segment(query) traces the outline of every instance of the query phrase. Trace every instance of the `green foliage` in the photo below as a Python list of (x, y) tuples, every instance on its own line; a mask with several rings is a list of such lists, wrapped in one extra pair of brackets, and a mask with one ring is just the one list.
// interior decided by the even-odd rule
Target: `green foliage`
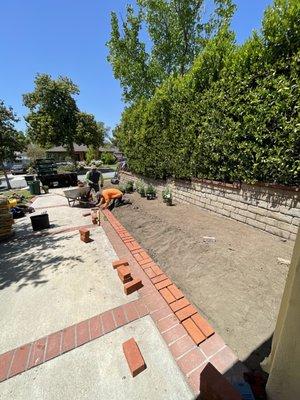
[(97, 158), (99, 152), (96, 151), (98, 150), (95, 150), (93, 146), (89, 146), (86, 152), (85, 157), (87, 164), (89, 164), (94, 160)]
[[(137, 12), (135, 13), (133, 7), (128, 4), (126, 19), (120, 23), (114, 11), (111, 16), (111, 37), (107, 44), (109, 49), (109, 55), (108, 59), (112, 66), (115, 78), (119, 80), (123, 90), (123, 97), (126, 102), (136, 101), (144, 97), (149, 99), (154, 93), (156, 88), (170, 75), (176, 76), (185, 74), (192, 64), (197, 54), (205, 48), (208, 38), (214, 36), (222, 26), (230, 21), (235, 9), (232, 0), (215, 0), (215, 9), (210, 17), (204, 15), (205, 0), (137, 0)], [(140, 39), (142, 27), (146, 27), (151, 45), (151, 49), (147, 52), (146, 45)]]
[(172, 189), (171, 191), (170, 187), (167, 186), (162, 192), (162, 197), (164, 201), (168, 200), (172, 200)]
[(64, 146), (73, 160), (75, 160), (73, 143), (91, 145), (96, 151), (103, 143), (107, 128), (105, 128), (103, 123), (96, 123), (93, 115), (82, 112), (78, 109), (74, 96), (79, 94), (79, 89), (68, 77), (60, 77), (57, 79), (52, 79), (50, 75), (44, 74), (38, 74), (35, 79), (35, 87), (34, 91), (23, 95), (23, 101), (29, 112), (25, 119), (28, 125), (28, 134), (30, 139), (34, 142), (44, 147), (51, 146)]
[(26, 138), (22, 132), (18, 132), (15, 128), (14, 124), (20, 120), (17, 117), (14, 113), (12, 107), (6, 107), (3, 101), (0, 99), (0, 166), (4, 173), (6, 180), (7, 185), (10, 190), (11, 186), (4, 167), (3, 163), (7, 160), (11, 161), (15, 159), (15, 152), (19, 152), (23, 150), (26, 146), (27, 142)]
[(125, 187), (125, 192), (128, 193), (132, 193), (134, 189), (134, 182), (130, 180), (131, 181), (126, 182)]
[(140, 99), (125, 110), (120, 123), (114, 133), (118, 144), (126, 156), (129, 167), (132, 171), (149, 177), (160, 178), (174, 177), (179, 178), (199, 177), (224, 181), (242, 181), (250, 183), (259, 181), (291, 185), (300, 183), (300, 115), (299, 111), (300, 97), (300, 28), (296, 21), (300, 21), (300, 2), (296, 0), (275, 0), (274, 6), (267, 9), (263, 20), (261, 32), (254, 32), (250, 39), (240, 46), (235, 45), (234, 36), (225, 24), (219, 30), (217, 35), (208, 41), (204, 49), (198, 56), (189, 72), (182, 77), (171, 76), (156, 90), (151, 100)]
[(26, 152), (26, 153), (30, 160), (30, 164), (33, 165), (35, 165), (36, 160), (39, 159), (44, 158), (46, 154), (46, 153), (45, 149), (39, 145), (34, 143), (30, 143), (27, 145)]
[(101, 161), (102, 161), (104, 165), (112, 165), (116, 163), (116, 159), (114, 155), (112, 153), (108, 152), (104, 152), (101, 156)]

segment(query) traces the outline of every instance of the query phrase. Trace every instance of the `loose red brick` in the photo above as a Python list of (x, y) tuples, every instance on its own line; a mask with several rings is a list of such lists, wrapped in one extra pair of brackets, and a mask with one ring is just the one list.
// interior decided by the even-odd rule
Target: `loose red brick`
[(136, 278), (129, 282), (124, 285), (124, 291), (126, 295), (128, 295), (143, 287), (143, 285), (141, 279)]
[(141, 246), (135, 241), (134, 241), (130, 244), (132, 244), (131, 252), (132, 251), (140, 250), (141, 248)]
[(117, 328), (126, 324), (127, 323), (126, 318), (124, 311), (122, 307), (119, 307), (115, 309), (114, 308), (113, 313), (116, 324), (116, 326)]
[(178, 311), (183, 308), (188, 306), (189, 305), (190, 305), (189, 301), (185, 298), (181, 298), (183, 299), (178, 300), (170, 305), (170, 306), (173, 311), (174, 312)]
[(118, 259), (120, 260), (113, 261), (112, 264), (113, 268), (115, 269), (123, 265), (128, 266), (129, 264), (127, 260), (125, 259)]
[(182, 372), (187, 376), (190, 372), (198, 367), (206, 361), (205, 357), (198, 348), (194, 348), (177, 360), (178, 365)]
[(123, 350), (130, 370), (133, 377), (134, 377), (146, 369), (146, 365), (142, 355), (138, 346), (133, 337), (127, 341), (123, 343)]
[(155, 277), (151, 279), (152, 283), (155, 284), (167, 279), (169, 278), (164, 274), (158, 276), (157, 277), (155, 273)]
[(89, 235), (90, 231), (88, 228), (81, 228), (79, 229), (80, 235), (86, 236), (87, 235)]
[(195, 343), (198, 345), (206, 339), (206, 338), (199, 328), (197, 326), (192, 320), (193, 319), (189, 318), (183, 321), (182, 320), (182, 324)]
[(110, 332), (116, 328), (115, 323), (113, 317), (112, 311), (107, 311), (101, 315), (101, 319), (104, 333), (105, 334)]
[(210, 363), (208, 363), (201, 373), (200, 378), (200, 390), (202, 398), (209, 398), (219, 400), (242, 400), (241, 396), (238, 392), (219, 371)]
[(128, 267), (129, 266), (122, 265), (117, 268), (118, 275), (122, 282), (125, 283), (126, 283), (132, 280), (131, 273)]
[(132, 303), (128, 303), (123, 306), (124, 311), (126, 315), (127, 321), (130, 322), (131, 322), (139, 318), (139, 314), (137, 309), (135, 306), (135, 302), (130, 302)]
[(190, 305), (180, 310), (175, 313), (178, 318), (181, 322), (188, 318), (197, 313), (197, 311), (194, 306)]
[(175, 298), (177, 300), (178, 300), (184, 297), (183, 293), (173, 284), (173, 285), (168, 286), (168, 289), (172, 294)]
[(168, 304), (170, 304), (176, 301), (175, 297), (172, 294), (168, 289), (169, 288), (164, 288), (160, 290), (160, 293)]
[(63, 330), (62, 336), (63, 334), (62, 341), (62, 353), (69, 351), (75, 348), (76, 345), (75, 340), (75, 325), (73, 325)]
[(16, 349), (13, 358), (8, 378), (16, 375), (22, 372), (26, 369), (28, 361), (28, 359), (31, 347), (31, 344), (27, 344)]
[(144, 270), (148, 277), (151, 278), (155, 277), (156, 275), (151, 268), (148, 268)]
[(90, 342), (89, 325), (88, 320), (80, 322), (76, 326), (76, 332), (77, 342), (77, 346), (79, 346), (88, 342), (89, 340)]
[(14, 352), (14, 350), (13, 350), (0, 355), (0, 382), (4, 381), (7, 377), (11, 363)]
[(160, 290), (166, 287), (171, 285), (173, 283), (169, 280), (171, 279), (165, 279), (165, 280), (160, 282), (156, 284), (155, 283), (155, 287), (158, 289), (156, 290)]
[(43, 361), (47, 361), (58, 356), (60, 354), (61, 344), (62, 331), (58, 331), (48, 336), (48, 338), (46, 348), (45, 360)]
[(46, 338), (42, 338), (32, 343), (32, 346), (27, 369), (29, 369), (42, 363), (43, 364), (46, 345)]
[(89, 324), (90, 322), (90, 328), (91, 340), (95, 339), (103, 335), (103, 331), (102, 326), (101, 319), (99, 315), (96, 316), (90, 319)]
[(192, 319), (194, 322), (207, 338), (213, 335), (215, 332), (214, 330), (208, 322), (202, 317), (201, 317), (198, 313), (194, 315), (193, 314)]

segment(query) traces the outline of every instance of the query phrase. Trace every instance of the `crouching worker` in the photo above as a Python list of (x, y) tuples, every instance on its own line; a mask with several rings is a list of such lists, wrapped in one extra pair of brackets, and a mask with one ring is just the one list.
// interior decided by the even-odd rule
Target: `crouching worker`
[(118, 207), (124, 203), (122, 190), (121, 192), (119, 189), (113, 188), (109, 188), (111, 189), (106, 189), (102, 190), (102, 192), (100, 196), (99, 203), (97, 206), (99, 206), (103, 209), (109, 208), (110, 210), (114, 208), (114, 207)]

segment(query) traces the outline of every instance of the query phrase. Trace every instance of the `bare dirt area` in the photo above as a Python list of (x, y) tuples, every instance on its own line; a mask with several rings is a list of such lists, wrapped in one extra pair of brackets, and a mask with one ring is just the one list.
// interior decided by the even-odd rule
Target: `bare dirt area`
[[(135, 193), (131, 196), (132, 204), (118, 208), (113, 211), (117, 218), (149, 253), (152, 257), (182, 290), (189, 299), (210, 322), (227, 343), (249, 367), (255, 368), (264, 357), (270, 343), (270, 338), (274, 330), (277, 316), (287, 274), (288, 266), (277, 263), (277, 258), (290, 259), (293, 247), (293, 242), (284, 242), (279, 238), (246, 225), (198, 208), (192, 205), (180, 204), (170, 207), (166, 206), (160, 199), (148, 201)], [(212, 236), (216, 238), (216, 243), (205, 243), (202, 236)]]

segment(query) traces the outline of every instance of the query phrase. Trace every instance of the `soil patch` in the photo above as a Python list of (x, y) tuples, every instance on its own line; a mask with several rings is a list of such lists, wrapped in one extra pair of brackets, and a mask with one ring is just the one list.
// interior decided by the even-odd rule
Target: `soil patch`
[[(180, 204), (170, 207), (166, 206), (160, 199), (150, 201), (140, 198), (138, 193), (130, 195), (133, 204), (115, 209), (113, 212), (120, 221), (179, 287), (222, 336), (227, 343), (248, 366), (255, 368), (268, 350), (272, 334), (274, 329), (287, 274), (288, 266), (277, 264), (277, 258), (291, 259), (293, 243), (256, 229), (191, 205)], [(202, 236), (212, 236), (216, 238), (215, 243), (205, 243)]]

